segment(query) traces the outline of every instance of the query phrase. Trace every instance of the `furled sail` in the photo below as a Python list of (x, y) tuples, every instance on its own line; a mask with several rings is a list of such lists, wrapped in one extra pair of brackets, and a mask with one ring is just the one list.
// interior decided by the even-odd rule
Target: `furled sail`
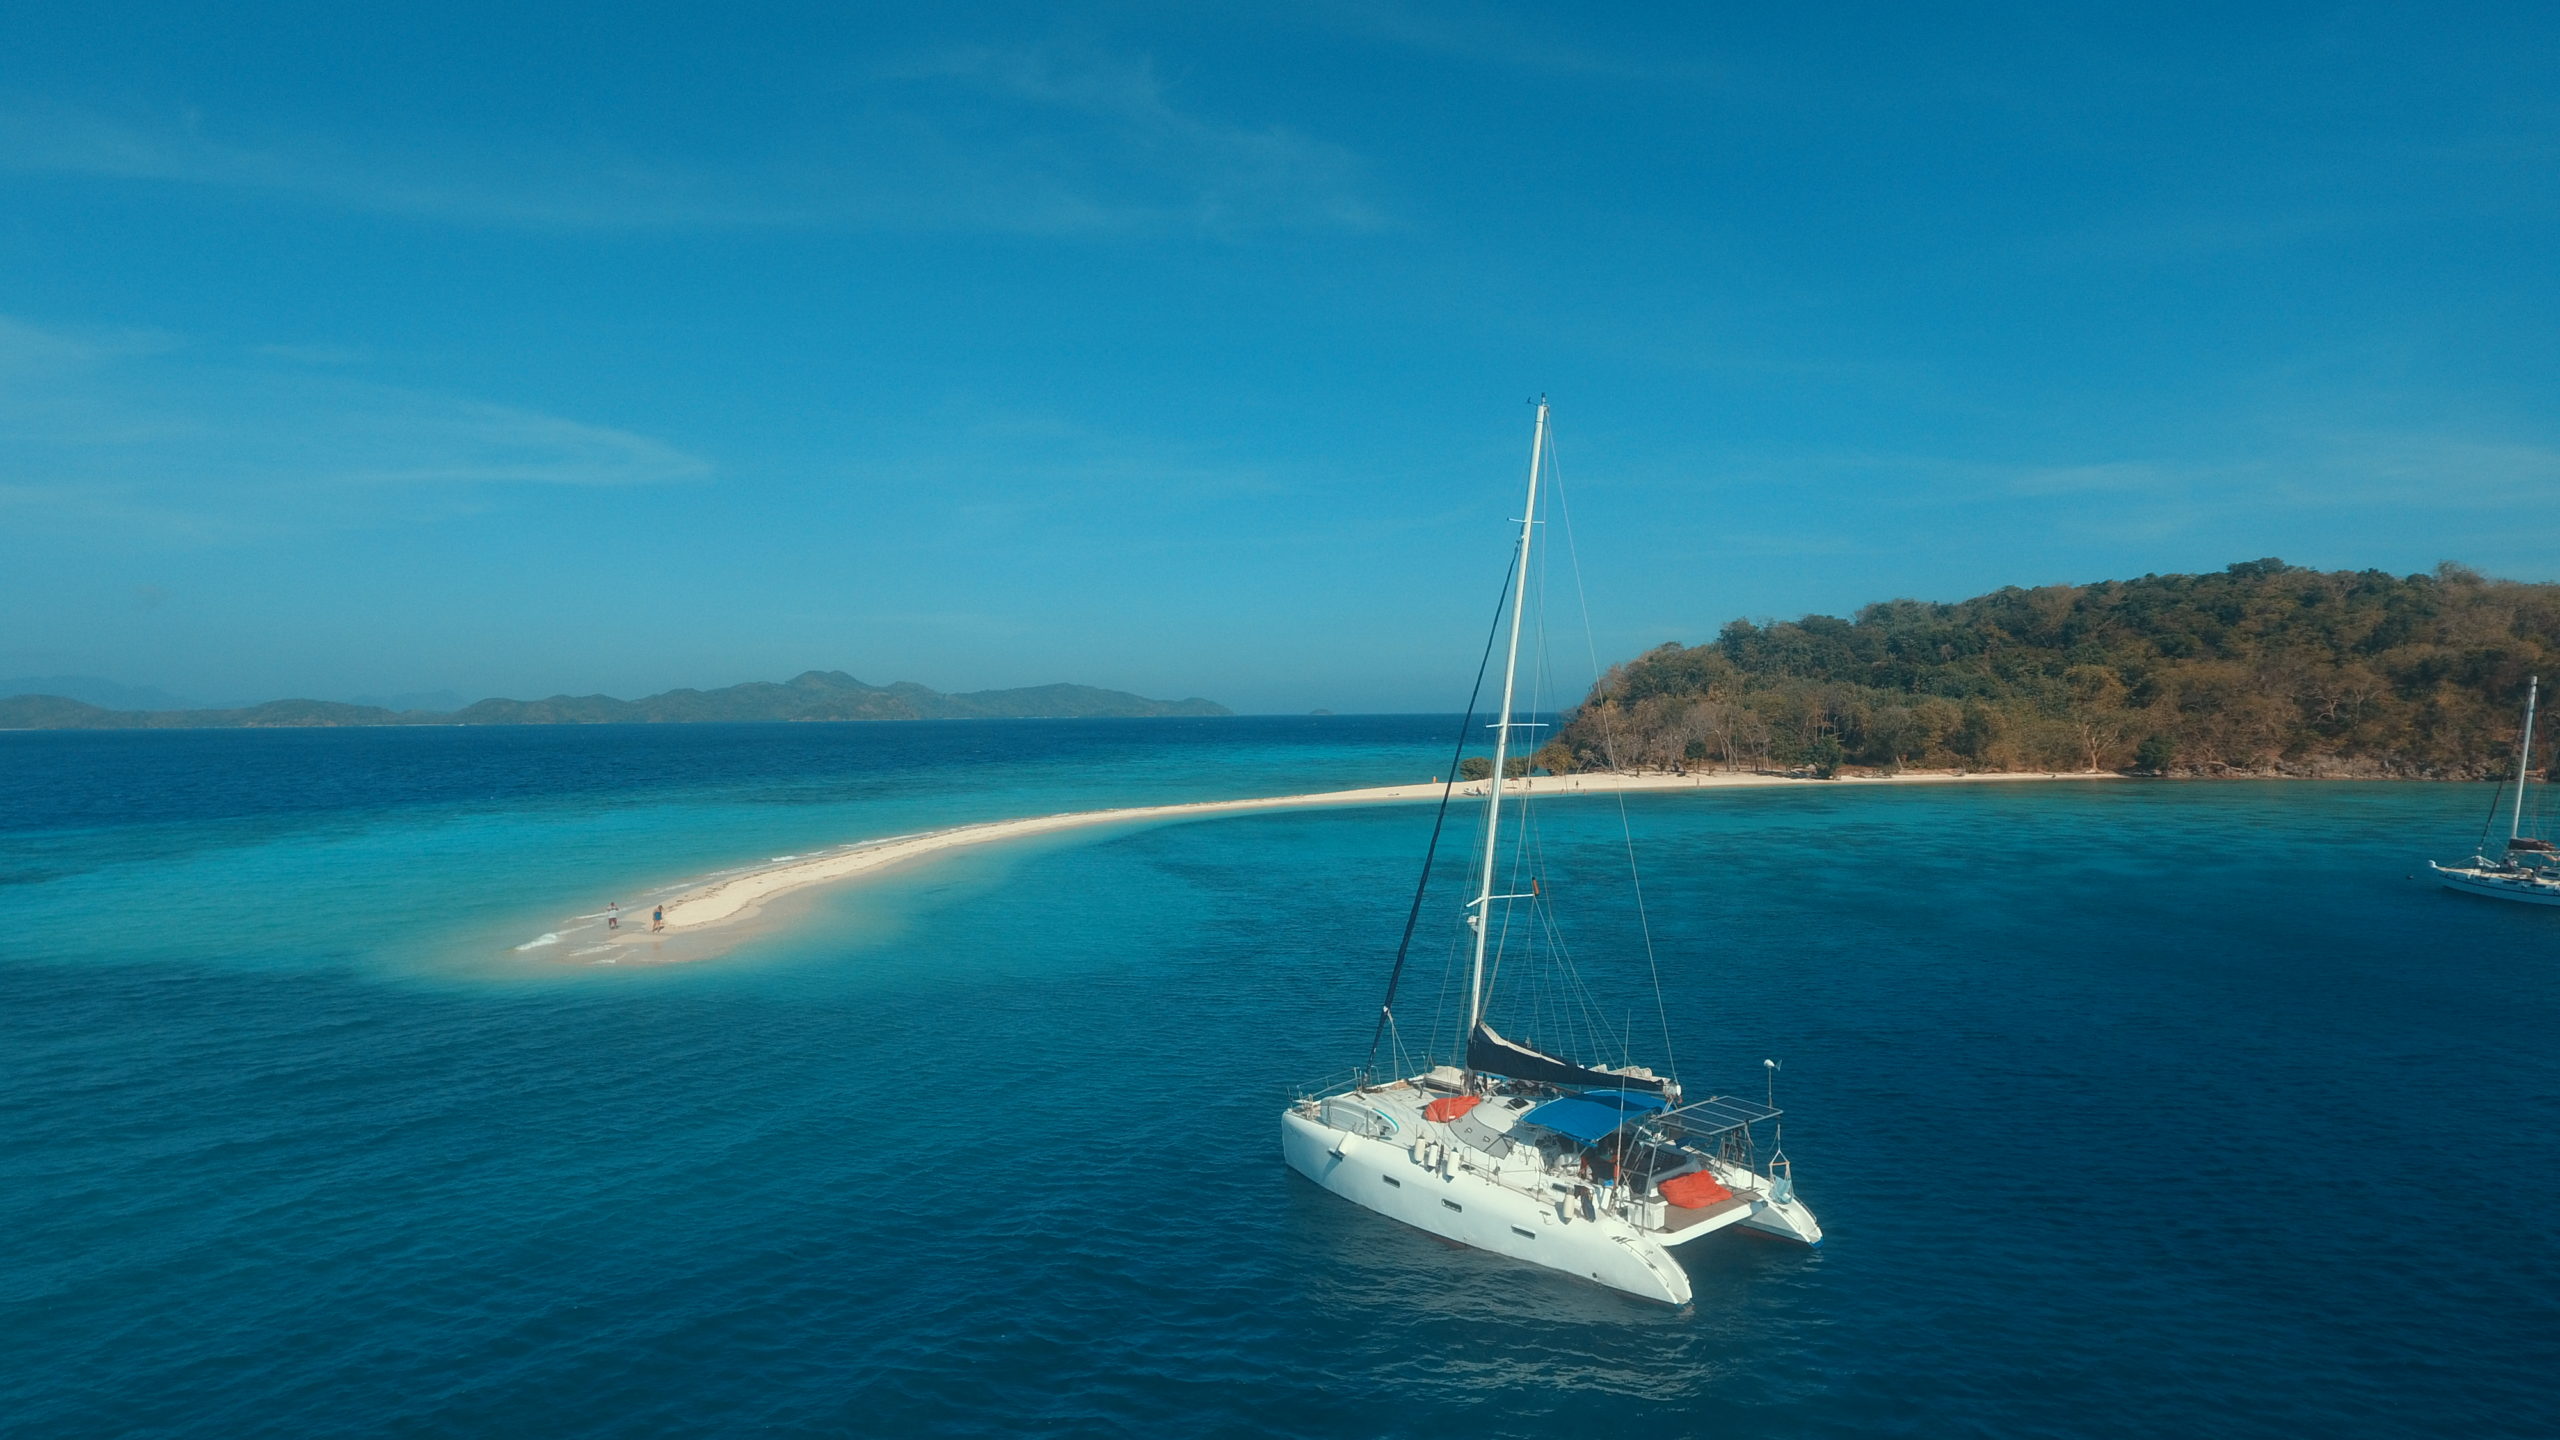
[(1632, 1066), (1621, 1069), (1578, 1065), (1506, 1039), (1481, 1020), (1470, 1035), (1466, 1058), (1468, 1068), (1481, 1073), (1566, 1086), (1645, 1090), (1668, 1096), (1675, 1093), (1671, 1082), (1644, 1068)]

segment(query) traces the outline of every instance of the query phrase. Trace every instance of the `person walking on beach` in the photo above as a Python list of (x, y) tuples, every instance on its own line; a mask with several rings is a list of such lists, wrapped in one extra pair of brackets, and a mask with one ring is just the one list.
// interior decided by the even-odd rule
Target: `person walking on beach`
[(652, 920), (652, 933), (662, 932), (664, 928), (664, 913), (663, 904), (659, 904), (653, 909)]
[(609, 931), (617, 931), (619, 922), (618, 907), (618, 902), (609, 902), (607, 916), (607, 926)]

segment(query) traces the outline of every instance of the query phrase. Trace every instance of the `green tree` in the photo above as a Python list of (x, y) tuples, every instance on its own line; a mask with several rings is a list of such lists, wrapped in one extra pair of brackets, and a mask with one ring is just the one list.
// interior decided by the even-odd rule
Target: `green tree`
[(1964, 704), (1961, 724), (1947, 742), (1951, 751), (1983, 768), (2004, 768), (2010, 759), (2008, 738), (2016, 725), (2016, 718), (2007, 708), (1977, 698)]
[(1833, 779), (1845, 758), (1845, 749), (1836, 737), (1826, 734), (1817, 737), (1811, 744), (1804, 747), (1804, 758), (1818, 779)]

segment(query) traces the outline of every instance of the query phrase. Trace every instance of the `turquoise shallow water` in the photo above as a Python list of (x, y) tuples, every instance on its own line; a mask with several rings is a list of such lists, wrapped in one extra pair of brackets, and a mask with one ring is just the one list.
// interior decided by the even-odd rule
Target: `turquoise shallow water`
[[(1438, 1244), (1314, 1191), (1278, 1161), (1275, 1116), (1287, 1086), (1357, 1061), (1429, 816), (1421, 807), (1240, 816), (979, 850), (814, 901), (803, 923), (697, 968), (570, 967), (510, 948), (561, 915), (645, 885), (846, 839), (1004, 815), (1417, 779), (1444, 764), (1447, 720), (1349, 718), (1188, 722), (0, 736), (0, 1017), (0, 1428), (27, 1435), (840, 1433), (2478, 1435), (2547, 1434), (2560, 1360), (2558, 914), (2442, 895), (2410, 875), (2476, 833), (2485, 787), (2125, 784), (1762, 791), (1631, 799), (1681, 1070), (1694, 1088), (1757, 1085), (1761, 1056), (1783, 1056), (1788, 1148), (1832, 1239), (1813, 1253), (1737, 1234), (1688, 1252), (1699, 1301), (1676, 1313)], [(1545, 810), (1546, 876), (1606, 1004), (1650, 1007), (1617, 874), (1618, 807), (1590, 799)], [(1405, 1012), (1427, 1034), (1447, 946), (1432, 931)]]

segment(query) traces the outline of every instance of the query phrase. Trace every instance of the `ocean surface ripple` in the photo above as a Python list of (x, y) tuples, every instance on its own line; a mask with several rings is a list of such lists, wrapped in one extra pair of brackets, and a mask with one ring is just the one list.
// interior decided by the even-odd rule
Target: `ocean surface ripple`
[[(0, 894), (13, 920), (0, 971), (0, 1429), (14, 1436), (845, 1434), (2487, 1436), (2547, 1434), (2560, 1389), (2559, 914), (2445, 895), (2412, 877), (2427, 856), (2467, 853), (2486, 787), (2203, 783), (1768, 791), (1629, 798), (1681, 1070), (1692, 1091), (1760, 1087), (1763, 1056), (1781, 1057), (1787, 1151), (1831, 1238), (1813, 1252), (1731, 1231), (1686, 1252), (1698, 1300), (1677, 1312), (1444, 1244), (1354, 1209), (1295, 1178), (1278, 1159), (1277, 1114), (1289, 1088), (1359, 1060), (1428, 821), (1427, 808), (1249, 815), (990, 848), (830, 894), (727, 960), (693, 967), (583, 966), (524, 942), (649, 884), (873, 835), (1017, 814), (1416, 780), (1444, 762), (1450, 719), (1341, 719), (0, 736)], [(1652, 1003), (1618, 858), (1618, 805), (1582, 799), (1540, 811), (1541, 869), (1593, 988), (1646, 1035)], [(1403, 1004), (1408, 1042), (1446, 1031), (1443, 937), (1433, 931)]]

